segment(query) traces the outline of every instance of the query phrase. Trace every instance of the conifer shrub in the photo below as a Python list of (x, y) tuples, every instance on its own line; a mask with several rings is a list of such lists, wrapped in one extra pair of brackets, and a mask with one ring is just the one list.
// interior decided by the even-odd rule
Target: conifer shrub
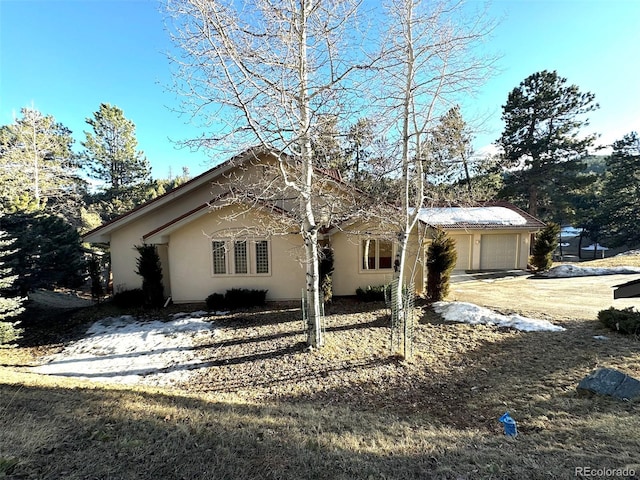
[(334, 269), (334, 263), (333, 250), (329, 247), (323, 247), (320, 253), (319, 264), (320, 286), (323, 296), (323, 300), (326, 304), (331, 301), (333, 296), (332, 289), (332, 276)]
[(455, 241), (443, 231), (439, 231), (435, 234), (427, 252), (427, 298), (432, 302), (441, 301), (446, 297), (449, 291), (450, 275), (455, 266), (457, 259), (457, 253), (455, 247)]
[(212, 293), (206, 298), (205, 302), (208, 309), (212, 311), (217, 310), (222, 310), (227, 308), (225, 300), (225, 295), (220, 293)]
[(611, 308), (598, 312), (598, 320), (608, 328), (619, 333), (640, 335), (640, 312), (631, 307), (623, 309), (616, 309), (612, 307)]
[(205, 301), (207, 306), (210, 310), (235, 309), (259, 306), (264, 306), (266, 303), (266, 296), (269, 290), (252, 289), (238, 288), (228, 289), (224, 295), (217, 293), (213, 293), (207, 297)]
[(91, 281), (91, 294), (93, 300), (99, 303), (101, 299), (104, 294), (104, 289), (101, 272), (101, 266), (99, 258), (93, 255), (87, 262), (89, 276)]
[(158, 308), (163, 306), (164, 302), (164, 287), (162, 281), (163, 276), (161, 262), (155, 245), (146, 245), (136, 246), (135, 247), (139, 254), (137, 261), (137, 266), (136, 273), (142, 277), (142, 290), (144, 294), (144, 305), (153, 308)]
[(561, 227), (556, 223), (550, 222), (542, 231), (537, 234), (533, 246), (530, 262), (535, 272), (545, 272), (551, 268), (553, 260), (552, 256), (558, 246), (559, 240), (559, 235)]
[(370, 285), (363, 288), (359, 286), (356, 290), (356, 295), (358, 299), (364, 302), (385, 301), (385, 292), (386, 290), (388, 295), (390, 289), (390, 285), (386, 285), (370, 286)]
[(131, 289), (117, 292), (113, 295), (112, 302), (116, 307), (123, 309), (127, 309), (140, 308), (144, 306), (146, 298), (145, 294), (142, 289)]

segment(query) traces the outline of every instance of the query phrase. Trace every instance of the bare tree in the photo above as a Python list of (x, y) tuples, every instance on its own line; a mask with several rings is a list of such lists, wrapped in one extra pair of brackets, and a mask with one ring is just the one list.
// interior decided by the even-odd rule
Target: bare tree
[[(403, 332), (409, 332), (403, 298), (405, 279), (414, 275), (407, 263), (407, 249), (409, 236), (418, 223), (420, 210), (428, 200), (425, 184), (425, 160), (430, 154), (427, 141), (439, 118), (459, 100), (461, 94), (467, 94), (489, 76), (493, 59), (477, 53), (478, 44), (491, 33), (493, 25), (482, 12), (471, 12), (462, 1), (441, 0), (434, 2), (415, 0), (390, 0), (385, 9), (387, 37), (383, 39), (384, 66), (380, 71), (381, 84), (379, 102), (383, 109), (382, 121), (386, 119), (393, 148), (388, 155), (397, 157), (400, 166), (401, 193), (397, 243), (398, 247), (396, 275), (398, 284), (394, 304), (397, 310), (394, 314), (404, 325)], [(397, 353), (407, 357), (409, 339), (406, 334), (404, 341), (399, 342), (403, 351)]]
[(175, 59), (177, 84), (193, 114), (206, 123), (216, 133), (191, 141), (192, 146), (217, 147), (232, 144), (236, 150), (257, 145), (274, 154), (286, 191), (293, 192), (297, 207), (293, 210), (304, 245), (306, 272), (306, 301), (308, 308), (308, 344), (313, 347), (322, 346), (321, 309), (318, 256), (318, 231), (323, 226), (318, 203), (313, 201), (315, 177), (312, 135), (315, 125), (329, 118), (346, 119), (352, 117), (346, 108), (358, 109), (358, 86), (353, 74), (363, 68), (364, 51), (353, 41), (358, 31), (357, 13), (360, 1), (354, 0), (324, 2), (317, 0), (284, 0), (276, 3), (266, 0), (226, 1), (204, 0), (166, 0), (173, 19), (172, 29), (175, 41), (184, 55)]

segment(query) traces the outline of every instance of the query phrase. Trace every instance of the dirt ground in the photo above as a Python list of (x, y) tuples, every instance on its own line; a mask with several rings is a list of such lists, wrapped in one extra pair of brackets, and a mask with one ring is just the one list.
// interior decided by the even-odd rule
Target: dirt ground
[(611, 307), (620, 308), (640, 306), (640, 299), (613, 299), (613, 286), (640, 278), (640, 275), (611, 275), (565, 278), (537, 278), (530, 275), (486, 281), (476, 280), (452, 284), (448, 300), (474, 303), (503, 312), (515, 312), (523, 314), (543, 313), (546, 319), (553, 318), (558, 320), (569, 319), (591, 320), (596, 318), (599, 311)]

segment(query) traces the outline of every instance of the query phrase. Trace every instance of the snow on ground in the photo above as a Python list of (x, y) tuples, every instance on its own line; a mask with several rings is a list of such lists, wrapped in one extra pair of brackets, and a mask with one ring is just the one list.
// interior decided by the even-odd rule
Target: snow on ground
[(551, 278), (564, 278), (590, 276), (595, 276), (621, 274), (640, 274), (640, 267), (634, 267), (625, 266), (617, 267), (582, 267), (571, 264), (564, 264), (552, 268), (547, 272), (543, 274), (544, 277)]
[(191, 370), (202, 363), (195, 348), (215, 336), (207, 312), (175, 313), (171, 321), (140, 321), (131, 316), (110, 317), (95, 322), (88, 330), (85, 338), (70, 344), (61, 352), (45, 358), (46, 363), (32, 369), (35, 373), (84, 378), (92, 380), (131, 384), (138, 383), (150, 385), (169, 385), (187, 380)]
[(469, 303), (463, 302), (437, 302), (433, 304), (435, 312), (439, 314), (447, 321), (451, 321), (472, 324), (487, 324), (516, 329), (529, 332), (534, 331), (564, 331), (564, 328), (553, 324), (545, 320), (541, 320), (524, 317), (516, 314), (510, 315), (503, 315), (486, 308)]

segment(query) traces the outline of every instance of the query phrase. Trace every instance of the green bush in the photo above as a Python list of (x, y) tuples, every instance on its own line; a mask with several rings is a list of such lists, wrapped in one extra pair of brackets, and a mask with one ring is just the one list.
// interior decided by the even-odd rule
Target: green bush
[(213, 293), (207, 297), (205, 301), (208, 309), (213, 311), (214, 310), (223, 310), (227, 308), (224, 294), (218, 293)]
[(360, 287), (356, 289), (356, 295), (359, 300), (366, 302), (385, 301), (385, 290), (389, 294), (390, 285), (381, 285), (377, 286), (366, 286), (364, 289)]
[(239, 288), (235, 288), (226, 291), (225, 295), (217, 293), (213, 293), (206, 298), (207, 307), (211, 310), (230, 309), (234, 309), (257, 306), (262, 306), (266, 304), (266, 297), (268, 290), (247, 289)]
[(551, 222), (540, 232), (536, 236), (533, 246), (530, 262), (536, 272), (543, 272), (549, 270), (552, 265), (552, 255), (558, 246), (561, 227), (557, 224)]
[(610, 329), (625, 334), (640, 334), (640, 313), (632, 307), (630, 307), (620, 310), (612, 307), (606, 310), (603, 310), (598, 313), (598, 320)]
[(133, 289), (117, 292), (113, 297), (112, 302), (116, 307), (124, 309), (139, 308), (144, 306), (146, 301), (146, 296), (142, 289)]
[(161, 262), (155, 245), (149, 245), (145, 244), (135, 247), (139, 254), (136, 273), (142, 277), (142, 290), (144, 293), (144, 305), (153, 308), (163, 307), (164, 302), (164, 287), (162, 281), (163, 276)]
[(443, 300), (447, 295), (449, 291), (450, 276), (455, 266), (457, 259), (457, 254), (455, 246), (455, 241), (443, 231), (438, 231), (435, 235), (427, 250), (427, 297), (430, 301), (435, 302)]

